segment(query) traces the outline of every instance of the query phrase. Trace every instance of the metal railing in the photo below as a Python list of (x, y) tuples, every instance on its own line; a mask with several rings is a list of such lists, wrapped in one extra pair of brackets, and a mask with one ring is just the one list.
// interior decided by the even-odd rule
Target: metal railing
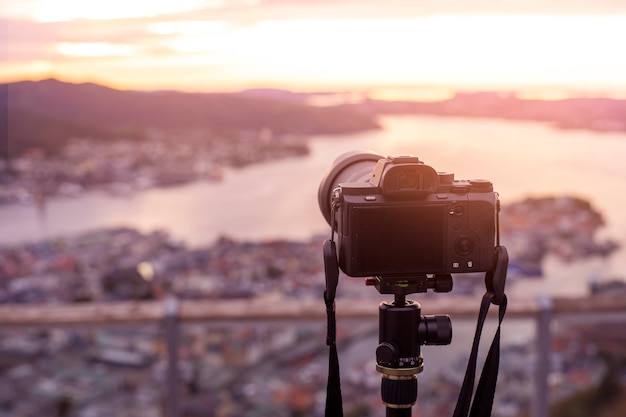
[[(60, 305), (0, 305), (0, 328), (15, 327), (60, 327), (88, 325), (126, 325), (146, 323), (164, 323), (168, 359), (167, 382), (168, 386), (167, 417), (180, 417), (180, 412), (176, 388), (179, 384), (178, 365), (179, 327), (181, 322), (217, 322), (292, 321), (326, 321), (326, 315), (323, 300), (274, 298), (261, 297), (249, 299), (212, 300), (208, 301), (179, 299), (171, 295), (161, 300), (145, 301), (100, 302)], [(534, 319), (536, 324), (536, 344), (538, 355), (535, 374), (532, 417), (549, 417), (549, 405), (548, 375), (549, 371), (550, 325), (555, 316), (572, 315), (589, 315), (607, 313), (626, 313), (626, 296), (606, 295), (581, 298), (557, 298), (539, 297), (535, 299), (509, 300), (507, 316)], [(474, 318), (478, 313), (478, 297), (465, 297), (451, 296), (443, 298), (432, 298), (421, 308), (424, 314), (445, 312), (457, 318)], [(378, 313), (374, 299), (360, 300), (341, 299), (338, 303), (337, 315), (339, 319), (377, 319)]]

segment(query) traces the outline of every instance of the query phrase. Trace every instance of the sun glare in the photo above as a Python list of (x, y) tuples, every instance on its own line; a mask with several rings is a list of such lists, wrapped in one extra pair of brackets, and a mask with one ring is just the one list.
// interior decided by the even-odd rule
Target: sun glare
[(226, 32), (193, 37), (182, 36), (175, 41), (177, 50), (185, 52), (213, 52), (218, 45), (237, 61), (249, 63), (249, 76), (258, 79), (289, 79), (300, 82), (315, 80), (330, 82), (365, 83), (450, 83), (509, 84), (519, 82), (530, 84), (592, 82), (625, 82), (626, 56), (616, 50), (616, 39), (626, 39), (626, 18), (495, 16), (476, 17), (458, 16), (439, 16), (416, 19), (267, 21), (250, 27), (234, 28)]
[(213, 34), (226, 31), (230, 26), (229, 22), (225, 21), (164, 21), (162, 22), (157, 22), (149, 25), (150, 31), (156, 34), (163, 35), (174, 35), (195, 36)]

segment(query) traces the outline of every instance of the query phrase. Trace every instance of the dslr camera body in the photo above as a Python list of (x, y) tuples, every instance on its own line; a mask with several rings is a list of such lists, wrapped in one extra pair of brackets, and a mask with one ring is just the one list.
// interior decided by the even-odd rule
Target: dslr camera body
[(438, 172), (411, 154), (385, 157), (371, 152), (350, 152), (339, 157), (320, 184), (318, 199), (323, 214), (338, 237), (338, 260), (340, 268), (348, 275), (354, 277), (375, 276), (389, 278), (420, 274), (462, 273), (490, 271), (494, 266), (497, 240), (499, 200), (489, 180), (454, 180), (454, 173)]

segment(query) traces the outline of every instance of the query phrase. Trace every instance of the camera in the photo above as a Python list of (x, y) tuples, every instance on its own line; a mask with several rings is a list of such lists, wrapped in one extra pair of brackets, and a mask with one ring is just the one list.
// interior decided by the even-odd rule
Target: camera
[(469, 180), (455, 180), (453, 173), (437, 171), (413, 155), (393, 155), (385, 157), (373, 152), (354, 151), (339, 156), (321, 182), (318, 191), (318, 201), (323, 215), (337, 236), (337, 252), (339, 267), (348, 275), (354, 277), (378, 276), (389, 277), (419, 274), (463, 273), (490, 271), (494, 266), (497, 240), (499, 200), (491, 182), (483, 179)]

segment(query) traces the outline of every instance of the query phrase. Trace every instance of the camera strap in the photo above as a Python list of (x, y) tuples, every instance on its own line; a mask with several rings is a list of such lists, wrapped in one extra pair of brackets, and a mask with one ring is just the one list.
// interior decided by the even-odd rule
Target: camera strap
[[(471, 352), (462, 386), (454, 412), (453, 417), (467, 417), (469, 412), (469, 417), (487, 417), (491, 415), (499, 367), (501, 325), (507, 308), (507, 298), (504, 291), (508, 261), (508, 254), (505, 247), (500, 246), (496, 247), (496, 261), (494, 270), (487, 272), (485, 278), (487, 290), (482, 299)], [(491, 303), (499, 306), (499, 319), (498, 326), (484, 364), (476, 391), (472, 402), (479, 344), (484, 323)]]
[(332, 240), (325, 240), (323, 249), (325, 274), (326, 276), (326, 288), (324, 292), (324, 299), (326, 307), (327, 319), (327, 335), (326, 344), (330, 347), (326, 402), (325, 409), (325, 417), (342, 417), (343, 413), (339, 366), (338, 356), (336, 342), (336, 329), (335, 300), (336, 290), (338, 283), (339, 269), (336, 255), (335, 242)]

